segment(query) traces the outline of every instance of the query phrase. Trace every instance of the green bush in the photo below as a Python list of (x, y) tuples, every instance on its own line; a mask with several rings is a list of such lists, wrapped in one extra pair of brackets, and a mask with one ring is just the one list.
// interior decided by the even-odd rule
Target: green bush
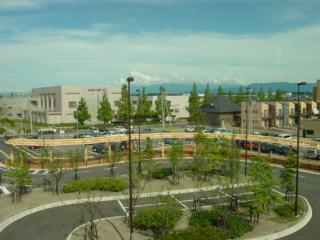
[(116, 192), (121, 191), (127, 188), (127, 183), (124, 181), (120, 179), (114, 178), (98, 178), (96, 179), (90, 179), (74, 180), (69, 182), (68, 184), (64, 185), (63, 190), (64, 193), (77, 192), (91, 191), (95, 190), (108, 191)]
[(4, 134), (5, 133), (5, 129), (1, 127), (0, 128), (0, 134)]
[(286, 204), (282, 205), (279, 205), (274, 208), (274, 212), (279, 216), (283, 218), (294, 218), (295, 216), (295, 208), (294, 204)]
[(138, 210), (136, 215), (134, 219), (134, 226), (139, 229), (146, 230), (152, 230), (155, 238), (162, 236), (164, 232), (168, 230), (173, 228), (182, 215), (182, 211), (180, 207), (175, 204), (164, 204), (159, 206), (143, 208)]
[(222, 217), (218, 210), (211, 210), (209, 211), (202, 211), (194, 213), (190, 216), (189, 224), (194, 227), (203, 228), (213, 228), (219, 230), (220, 239), (235, 238), (239, 237), (249, 231), (253, 230), (253, 225), (249, 223), (249, 221), (243, 217), (233, 212), (227, 211), (224, 216), (225, 220), (226, 227), (222, 229), (218, 229), (217, 225), (219, 217)]
[(153, 178), (158, 179), (163, 179), (171, 175), (172, 175), (172, 168), (161, 167), (163, 168), (158, 168), (153, 171), (152, 176)]

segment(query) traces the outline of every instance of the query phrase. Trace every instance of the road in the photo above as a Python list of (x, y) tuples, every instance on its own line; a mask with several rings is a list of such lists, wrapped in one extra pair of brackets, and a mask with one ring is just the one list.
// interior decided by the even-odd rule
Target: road
[[(80, 224), (79, 219), (80, 210), (78, 205), (68, 205), (70, 206), (58, 207), (51, 209), (42, 211), (28, 216), (8, 226), (4, 231), (0, 233), (0, 239), (9, 239), (40, 240), (51, 239), (60, 240), (65, 239), (72, 229)], [(313, 209), (313, 217), (307, 226), (298, 232), (283, 239), (298, 240), (309, 240), (317, 239), (320, 219), (320, 203), (318, 199), (320, 195), (320, 188), (318, 187), (320, 179), (320, 174), (317, 175), (306, 172), (301, 172), (300, 181), (300, 193), (308, 199)], [(124, 213), (122, 205), (126, 208), (128, 204), (126, 200), (117, 201), (114, 200), (101, 203), (99, 209), (101, 209), (101, 215), (96, 218), (115, 216), (123, 216)], [(100, 177), (109, 175), (109, 168), (105, 166), (98, 166), (89, 168), (81, 169), (82, 173), (80, 173), (81, 178)], [(190, 208), (192, 203), (192, 193), (184, 194), (174, 195), (181, 207), (185, 206)], [(138, 204), (142, 207), (151, 204), (159, 202), (159, 200), (147, 198), (142, 198)], [(116, 170), (118, 175), (127, 173), (127, 164), (119, 164)], [(41, 174), (32, 174), (33, 182), (36, 182), (42, 178)], [(64, 181), (68, 181), (73, 175), (72, 171), (67, 171), (65, 177)], [(275, 167), (273, 171), (275, 177), (279, 177), (279, 168)], [(163, 161), (159, 163), (167, 166), (167, 162)]]

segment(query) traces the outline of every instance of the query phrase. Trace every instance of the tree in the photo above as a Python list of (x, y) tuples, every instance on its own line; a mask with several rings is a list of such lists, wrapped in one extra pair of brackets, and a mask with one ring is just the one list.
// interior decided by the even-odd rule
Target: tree
[[(128, 91), (127, 86), (126, 84), (123, 84), (121, 90), (121, 96), (118, 105), (117, 118), (123, 120), (127, 120), (129, 116), (129, 110), (128, 101), (129, 95)], [(131, 113), (133, 113), (133, 109), (131, 103), (130, 105), (131, 109)]]
[(159, 93), (155, 102), (155, 114), (158, 116), (162, 116), (162, 112), (164, 111), (164, 116), (166, 117), (170, 115), (171, 103), (169, 100), (166, 100), (165, 91), (164, 87), (161, 86), (159, 89)]
[(267, 96), (268, 100), (272, 100), (273, 98), (273, 93), (271, 88), (269, 88)]
[(55, 159), (50, 163), (49, 168), (49, 173), (51, 176), (53, 183), (53, 188), (52, 190), (57, 194), (55, 195), (59, 195), (61, 188), (61, 181), (64, 175), (63, 169), (63, 165), (61, 160), (57, 159)]
[(284, 168), (281, 170), (280, 175), (280, 183), (281, 187), (285, 189), (285, 198), (286, 200), (290, 200), (292, 196), (295, 186), (295, 176), (296, 158), (296, 154), (293, 153), (291, 149), (289, 149), (287, 160), (284, 164)]
[(78, 180), (79, 179), (78, 172), (79, 167), (78, 164), (79, 160), (82, 158), (80, 151), (76, 150), (77, 151), (69, 151), (67, 154), (71, 168), (73, 169), (74, 175), (74, 180)]
[(146, 139), (146, 145), (144, 150), (145, 160), (144, 166), (147, 171), (147, 179), (151, 179), (152, 177), (152, 173), (155, 167), (155, 164), (153, 158), (155, 153), (154, 152), (152, 139), (148, 137)]
[(173, 175), (172, 178), (172, 182), (173, 184), (177, 184), (179, 183), (180, 171), (182, 161), (183, 153), (182, 145), (177, 143), (173, 143), (169, 149), (167, 154), (170, 162), (172, 166), (172, 170)]
[(207, 83), (204, 94), (203, 103), (204, 104), (209, 103), (211, 101), (212, 97), (210, 89), (210, 87), (209, 83)]
[(282, 93), (283, 95), (283, 91), (281, 89), (277, 89), (275, 92), (273, 99), (275, 101), (282, 101), (283, 100)]
[(192, 89), (192, 90), (190, 93), (189, 100), (189, 104), (187, 108), (187, 110), (189, 113), (189, 122), (197, 124), (199, 124), (202, 119), (200, 109), (200, 103), (199, 96), (198, 96), (196, 83), (194, 83)]
[(262, 86), (261, 88), (260, 86), (260, 90), (258, 92), (257, 96), (259, 101), (265, 101), (265, 93)]
[(152, 115), (152, 109), (151, 111), (152, 104), (151, 102), (147, 100), (147, 96), (145, 92), (145, 86), (144, 88), (143, 86), (142, 91), (140, 96), (139, 94), (138, 103), (136, 114), (136, 118), (140, 119), (139, 120), (151, 117)]
[(106, 122), (111, 121), (113, 118), (113, 111), (111, 107), (111, 105), (105, 93), (104, 92), (103, 97), (100, 103), (100, 108), (99, 106), (98, 112), (97, 119), (104, 122), (104, 126), (106, 123)]
[(80, 100), (76, 111), (74, 111), (74, 117), (78, 122), (81, 125), (79, 126), (83, 126), (85, 121), (91, 119), (91, 116), (88, 110), (88, 108), (84, 99), (85, 98), (81, 98)]
[(236, 103), (241, 104), (241, 102), (245, 101), (244, 100), (244, 94), (245, 96), (243, 86), (240, 86), (238, 91), (238, 95), (236, 96), (235, 101)]
[(27, 192), (27, 186), (31, 184), (32, 181), (30, 176), (29, 175), (29, 168), (24, 164), (24, 160), (20, 158), (11, 164), (10, 163), (10, 167), (5, 173), (5, 175), (13, 180), (15, 187), (15, 192), (13, 192), (19, 195), (14, 197), (13, 196), (12, 201), (16, 200), (20, 200), (21, 202), (22, 195)]
[(223, 86), (219, 86), (217, 90), (217, 95), (219, 96), (223, 96), (225, 93), (222, 87)]
[(135, 227), (139, 228), (144, 230), (149, 229), (153, 232), (154, 239), (161, 239), (165, 232), (173, 228), (181, 217), (182, 215), (182, 211), (180, 207), (175, 203), (171, 200), (166, 200), (161, 205), (150, 207), (142, 208), (138, 210), (134, 222)]
[(251, 159), (251, 163), (249, 171), (249, 175), (252, 183), (248, 188), (248, 190), (254, 193), (253, 197), (253, 201), (250, 202), (250, 217), (252, 222), (257, 224), (259, 222), (259, 218), (260, 214), (264, 211), (267, 206), (268, 210), (271, 204), (271, 200), (274, 198), (272, 173), (271, 169), (268, 163), (263, 158), (259, 157), (255, 157)]

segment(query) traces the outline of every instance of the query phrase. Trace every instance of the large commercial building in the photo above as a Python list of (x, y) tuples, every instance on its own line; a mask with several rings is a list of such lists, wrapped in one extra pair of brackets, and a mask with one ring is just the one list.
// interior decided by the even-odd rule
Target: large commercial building
[(31, 101), (30, 97), (24, 96), (13, 96), (11, 97), (4, 97), (0, 98), (0, 107), (2, 108), (2, 112), (0, 118), (18, 119), (24, 117), (24, 112), (30, 105), (30, 101)]
[[(32, 94), (31, 107), (24, 112), (26, 112), (25, 116), (27, 117), (31, 116), (33, 121), (50, 124), (71, 123), (76, 121), (74, 118), (73, 113), (76, 109), (81, 98), (85, 100), (91, 115), (90, 123), (94, 124), (98, 122), (97, 115), (98, 106), (103, 94), (106, 94), (110, 103), (112, 108), (115, 109), (117, 102), (120, 98), (120, 86), (103, 86), (99, 87), (95, 86), (56, 86), (52, 87), (45, 87), (32, 89)], [(31, 115), (27, 113), (31, 111)]]

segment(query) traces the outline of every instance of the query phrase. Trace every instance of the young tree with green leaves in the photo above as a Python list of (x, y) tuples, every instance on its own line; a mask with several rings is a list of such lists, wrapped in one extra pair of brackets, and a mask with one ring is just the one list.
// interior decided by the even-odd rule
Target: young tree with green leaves
[(266, 95), (265, 97), (265, 93), (262, 86), (261, 88), (260, 86), (260, 90), (259, 90), (257, 95), (258, 101), (265, 101)]
[(283, 91), (279, 89), (278, 88), (275, 92), (273, 99), (275, 101), (282, 101), (283, 99), (283, 95), (282, 97)]
[(152, 177), (152, 173), (155, 167), (155, 164), (153, 158), (155, 154), (153, 147), (153, 142), (151, 138), (147, 137), (146, 140), (146, 145), (144, 151), (145, 162), (144, 163), (144, 168), (146, 169), (147, 173), (147, 179), (149, 179), (149, 181)]
[(63, 164), (61, 160), (59, 159), (54, 159), (49, 165), (49, 173), (51, 176), (53, 183), (53, 187), (52, 191), (58, 195), (59, 195), (61, 188), (61, 182), (64, 175), (63, 166)]
[(80, 126), (83, 126), (85, 121), (91, 119), (91, 116), (88, 110), (87, 104), (86, 103), (84, 99), (85, 98), (81, 98), (80, 100), (76, 111), (74, 111), (74, 117), (78, 122)]
[(207, 83), (204, 94), (203, 103), (204, 104), (209, 103), (211, 101), (212, 97), (212, 96), (209, 83)]
[(238, 104), (241, 104), (241, 101), (242, 103), (245, 99), (245, 95), (244, 90), (242, 85), (239, 87), (238, 94), (235, 98), (235, 102)]
[(106, 94), (104, 92), (103, 96), (102, 100), (101, 100), (99, 109), (98, 110), (97, 119), (104, 122), (104, 126), (105, 125), (107, 121), (108, 122), (112, 120), (113, 118), (113, 111), (111, 107), (111, 105), (108, 99)]
[(295, 187), (295, 176), (296, 158), (296, 154), (293, 153), (291, 149), (289, 149), (289, 151), (287, 159), (283, 166), (285, 167), (280, 171), (280, 183), (281, 187), (285, 189), (285, 200), (290, 200), (294, 191)]
[(217, 90), (217, 94), (218, 96), (222, 96), (225, 95), (225, 92), (222, 86), (219, 86)]
[[(123, 84), (121, 90), (121, 96), (118, 105), (117, 118), (122, 120), (126, 120), (128, 119), (129, 111), (128, 100), (129, 96), (128, 89), (126, 84)], [(131, 109), (131, 113), (133, 113), (133, 111), (132, 104), (130, 104)]]
[(172, 183), (175, 184), (179, 184), (180, 172), (181, 165), (182, 161), (183, 153), (182, 145), (177, 143), (173, 143), (169, 149), (167, 155), (172, 166), (172, 174), (173, 172), (172, 179)]
[(138, 118), (141, 120), (145, 119), (146, 118), (152, 117), (152, 104), (151, 102), (147, 100), (147, 95), (145, 91), (145, 87), (143, 87), (141, 93), (138, 98), (138, 105), (136, 111), (136, 118)]
[(15, 191), (18, 195), (19, 200), (21, 201), (22, 195), (27, 192), (27, 187), (29, 184), (30, 186), (32, 181), (30, 176), (29, 175), (29, 168), (24, 164), (24, 160), (19, 158), (19, 159), (15, 161), (9, 165), (10, 167), (5, 173), (6, 176), (12, 179), (15, 187)]
[(187, 110), (189, 113), (189, 117), (188, 121), (191, 123), (198, 124), (201, 122), (202, 118), (202, 116), (200, 110), (200, 100), (197, 92), (197, 88), (196, 83), (194, 83), (192, 89), (191, 93), (190, 91), (189, 102), (189, 106), (188, 104)]
[(273, 99), (273, 92), (271, 88), (269, 88), (267, 95), (267, 99), (270, 101), (274, 100)]
[(170, 115), (171, 103), (169, 100), (166, 100), (165, 91), (164, 87), (161, 86), (159, 89), (159, 93), (155, 102), (155, 114), (162, 117), (163, 112), (164, 110), (164, 116), (166, 117)]
[(250, 202), (250, 217), (252, 222), (256, 224), (259, 222), (259, 218), (260, 214), (270, 207), (272, 199), (274, 198), (273, 187), (272, 171), (269, 164), (263, 158), (259, 157), (255, 157), (251, 159), (251, 163), (249, 171), (249, 174), (252, 184), (248, 186), (249, 191), (254, 193), (252, 202)]

